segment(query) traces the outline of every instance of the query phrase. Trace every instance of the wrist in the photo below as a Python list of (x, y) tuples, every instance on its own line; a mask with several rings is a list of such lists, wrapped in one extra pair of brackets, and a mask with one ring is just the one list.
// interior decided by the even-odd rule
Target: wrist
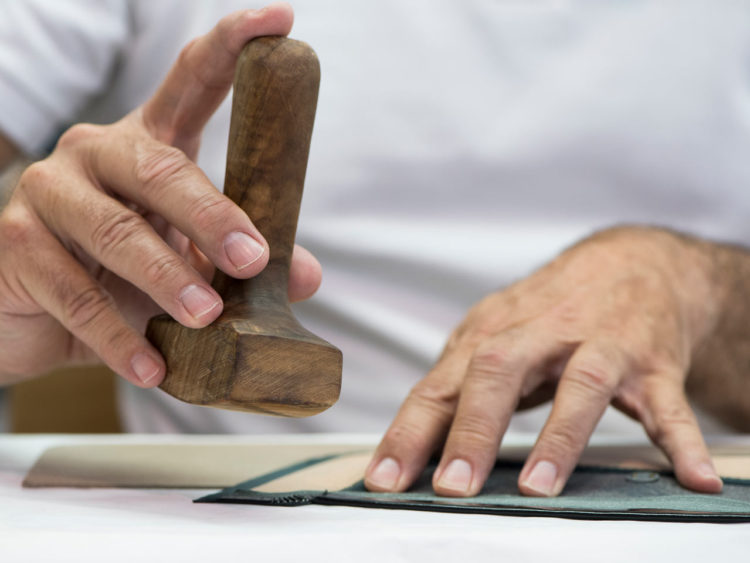
[(691, 367), (686, 382), (687, 395), (705, 410), (729, 426), (742, 431), (750, 431), (750, 379), (747, 374), (750, 363), (750, 326), (747, 321), (750, 308), (748, 285), (750, 278), (750, 253), (745, 249), (734, 245), (701, 241), (695, 242), (711, 265), (706, 269), (710, 292), (710, 303), (713, 310), (713, 318), (709, 329), (693, 349)]
[(663, 228), (636, 225), (632, 226), (618, 226), (596, 233), (587, 242), (606, 244), (607, 253), (616, 253), (620, 256), (622, 272), (636, 271), (651, 282), (643, 287), (664, 292), (664, 306), (672, 305), (676, 310), (686, 343), (691, 351), (701, 347), (703, 342), (713, 334), (727, 299), (725, 283), (718, 271), (717, 245), (679, 232)]

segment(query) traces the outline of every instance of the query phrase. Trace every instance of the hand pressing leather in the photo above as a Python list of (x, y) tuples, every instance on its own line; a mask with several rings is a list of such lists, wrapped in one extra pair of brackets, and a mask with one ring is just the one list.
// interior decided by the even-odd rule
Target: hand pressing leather
[(684, 390), (693, 357), (713, 333), (724, 304), (714, 279), (714, 261), (710, 245), (660, 229), (618, 228), (595, 235), (572, 248), (523, 281), (487, 297), (472, 308), (464, 321), (453, 333), (441, 357), (429, 374), (413, 388), (380, 444), (366, 473), (366, 487), (378, 491), (404, 491), (420, 473), (431, 455), (443, 445), (442, 455), (432, 481), (436, 493), (449, 496), (474, 496), (480, 491), (495, 461), (497, 449), (514, 411), (555, 396), (552, 411), (520, 474), (518, 485), (522, 494), (549, 496), (560, 494), (604, 410), (610, 403), (641, 422), (649, 436), (670, 458), (679, 482), (692, 490), (718, 493), (723, 485), (715, 471)]
[[(52, 155), (26, 169), (0, 219), (0, 384), (22, 379), (66, 363), (90, 361), (98, 357), (124, 378), (144, 388), (159, 385), (165, 374), (164, 360), (143, 335), (147, 319), (163, 309), (186, 327), (205, 327), (222, 312), (222, 300), (209, 284), (215, 266), (237, 279), (252, 277), (264, 268), (269, 256), (267, 243), (240, 208), (220, 193), (194, 163), (203, 127), (231, 87), (237, 57), (245, 43), (257, 35), (287, 35), (294, 17), (288, 4), (275, 4), (259, 11), (241, 11), (222, 19), (212, 31), (187, 45), (153, 98), (118, 122), (107, 126), (75, 125), (62, 136)], [(289, 292), (292, 300), (307, 298), (320, 283), (320, 266), (309, 253), (298, 247), (293, 257)]]

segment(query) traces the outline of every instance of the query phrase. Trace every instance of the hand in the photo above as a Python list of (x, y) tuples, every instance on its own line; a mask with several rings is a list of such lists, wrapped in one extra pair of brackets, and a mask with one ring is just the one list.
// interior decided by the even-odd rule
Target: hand
[(716, 473), (683, 389), (693, 354), (713, 329), (718, 309), (711, 283), (711, 262), (701, 245), (691, 239), (656, 229), (620, 228), (600, 233), (570, 249), (530, 277), (479, 302), (452, 335), (439, 361), (425, 378), (415, 386), (381, 442), (366, 473), (366, 485), (370, 490), (405, 491), (420, 473), (433, 452), (444, 442), (443, 452), (432, 481), (436, 493), (449, 496), (474, 496), (480, 491), (495, 461), (497, 449), (515, 408), (535, 405), (555, 394), (552, 411), (519, 476), (519, 490), (525, 495), (552, 496), (560, 493), (603, 412), (610, 403), (641, 422), (653, 442), (662, 448), (673, 464), (677, 478), (687, 488), (705, 492), (720, 492), (722, 484)]
[[(162, 381), (165, 371), (163, 358), (143, 336), (147, 318), (163, 310), (187, 327), (204, 327), (221, 314), (222, 300), (209, 284), (215, 265), (232, 277), (249, 278), (263, 270), (269, 257), (267, 243), (240, 208), (220, 193), (194, 163), (202, 129), (231, 87), (237, 55), (251, 38), (261, 35), (286, 35), (294, 17), (288, 4), (276, 4), (259, 11), (241, 11), (222, 19), (212, 31), (187, 45), (157, 92), (149, 101), (118, 122), (107, 126), (75, 125), (62, 136), (52, 156), (26, 169), (0, 219), (0, 356), (5, 383), (39, 373), (61, 364), (93, 360), (96, 355), (130, 382), (143, 387), (153, 387)], [(309, 253), (298, 247), (293, 255), (289, 295), (294, 301), (310, 296), (320, 283), (320, 266)]]

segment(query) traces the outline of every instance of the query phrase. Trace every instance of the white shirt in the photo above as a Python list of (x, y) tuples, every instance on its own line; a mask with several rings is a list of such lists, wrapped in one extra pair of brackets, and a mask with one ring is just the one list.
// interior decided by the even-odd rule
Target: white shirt
[[(344, 381), (340, 403), (322, 415), (302, 420), (277, 419), (184, 405), (156, 390), (141, 390), (123, 383), (121, 397), (127, 427), (134, 431), (263, 432), (277, 430), (382, 431), (411, 386), (431, 367), (448, 335), (475, 300), (523, 276), (592, 231), (622, 222), (664, 225), (700, 235), (747, 243), (750, 239), (750, 66), (750, 22), (743, 2), (564, 1), (560, 0), (367, 1), (297, 0), (292, 36), (311, 43), (321, 59), (322, 82), (297, 239), (322, 261), (325, 281), (315, 298), (295, 308), (303, 325), (343, 349)], [(261, 4), (235, 1), (36, 1), (0, 2), (0, 127), (27, 151), (40, 151), (64, 125), (81, 120), (110, 123), (149, 97), (185, 43), (232, 10)], [(224, 103), (206, 129), (198, 162), (218, 187), (222, 185), (230, 104)], [(635, 424), (608, 412), (600, 428), (641, 432)], [(543, 411), (516, 418), (515, 429), (540, 429)]]

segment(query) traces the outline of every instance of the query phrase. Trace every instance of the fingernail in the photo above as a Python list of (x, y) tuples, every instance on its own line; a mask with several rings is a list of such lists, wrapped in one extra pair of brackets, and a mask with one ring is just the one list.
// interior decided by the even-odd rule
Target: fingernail
[(145, 384), (157, 377), (161, 368), (159, 363), (149, 355), (145, 353), (136, 353), (131, 360), (131, 367), (140, 381)]
[(184, 288), (180, 294), (179, 298), (185, 308), (195, 319), (199, 319), (207, 314), (214, 309), (220, 304), (220, 300), (211, 292), (204, 288), (193, 284)]
[(367, 478), (368, 483), (379, 489), (390, 490), (394, 489), (398, 481), (401, 472), (400, 467), (397, 461), (390, 457), (386, 457), (378, 463), (378, 464), (372, 471)]
[(472, 469), (470, 464), (466, 461), (462, 459), (453, 459), (442, 473), (435, 487), (442, 489), (464, 494), (468, 492), (471, 484), (472, 476)]
[(241, 270), (247, 267), (259, 259), (265, 253), (265, 247), (257, 241), (245, 233), (241, 232), (232, 232), (224, 239), (224, 248), (230, 260), (237, 270)]
[(557, 469), (555, 465), (548, 461), (541, 461), (536, 464), (523, 484), (526, 488), (530, 489), (541, 496), (552, 496), (554, 493), (555, 484), (557, 476)]

